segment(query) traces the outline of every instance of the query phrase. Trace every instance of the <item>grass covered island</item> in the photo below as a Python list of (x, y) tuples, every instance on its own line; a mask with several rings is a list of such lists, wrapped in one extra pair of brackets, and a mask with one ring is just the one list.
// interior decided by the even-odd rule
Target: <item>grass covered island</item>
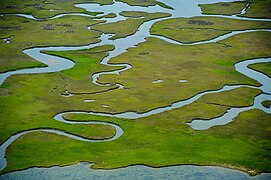
[(271, 2), (268, 0), (245, 0), (247, 1), (242, 1), (224, 2), (220, 2), (212, 4), (202, 4), (198, 5), (202, 8), (203, 14), (214, 14), (233, 15), (237, 15), (242, 17), (261, 18), (269, 18), (271, 17), (270, 12)]

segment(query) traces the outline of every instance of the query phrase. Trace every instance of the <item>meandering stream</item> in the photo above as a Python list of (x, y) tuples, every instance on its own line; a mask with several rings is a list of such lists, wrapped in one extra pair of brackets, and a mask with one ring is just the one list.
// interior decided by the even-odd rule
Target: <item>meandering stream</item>
[(252, 60), (248, 60), (235, 64), (235, 67), (237, 71), (257, 81), (262, 85), (259, 88), (266, 94), (261, 94), (256, 97), (255, 97), (253, 105), (248, 107), (232, 108), (228, 109), (226, 113), (221, 116), (207, 121), (205, 120), (196, 119), (191, 122), (193, 123), (188, 123), (193, 129), (200, 130), (205, 130), (217, 125), (224, 125), (230, 122), (235, 118), (237, 117), (239, 113), (253, 109), (260, 109), (267, 113), (271, 114), (271, 108), (267, 108), (262, 105), (262, 102), (266, 100), (271, 100), (271, 78), (264, 74), (249, 68), (247, 67), (250, 65), (257, 63), (264, 63), (271, 62), (271, 58), (259, 58)]
[[(102, 86), (110, 85), (98, 82), (99, 76), (106, 74), (118, 74), (133, 67), (127, 63), (117, 64), (110, 64), (109, 60), (127, 51), (127, 48), (134, 47), (140, 43), (145, 42), (147, 37), (156, 37), (171, 43), (179, 45), (190, 45), (210, 43), (222, 40), (237, 34), (256, 31), (271, 31), (267, 29), (236, 31), (218, 37), (207, 41), (185, 44), (160, 36), (151, 35), (149, 31), (151, 27), (155, 22), (165, 19), (177, 17), (183, 17), (202, 16), (198, 3), (232, 2), (234, 0), (197, 0), (193, 1), (189, 0), (170, 0), (159, 0), (173, 7), (174, 11), (157, 6), (146, 7), (130, 6), (124, 3), (116, 2), (112, 5), (106, 5), (102, 6), (95, 4), (79, 4), (75, 7), (80, 7), (90, 11), (101, 12), (104, 14), (114, 13), (118, 16), (112, 19), (108, 18), (102, 18), (108, 22), (115, 22), (126, 18), (119, 14), (122, 10), (129, 11), (162, 12), (171, 13), (171, 17), (157, 19), (146, 22), (141, 25), (136, 33), (127, 37), (114, 40), (110, 40), (111, 34), (102, 34), (99, 43), (77, 47), (53, 47), (31, 48), (23, 51), (25, 54), (49, 66), (48, 67), (24, 69), (2, 73), (0, 75), (0, 86), (10, 75), (21, 74), (31, 74), (56, 72), (71, 68), (75, 65), (73, 62), (67, 59), (41, 53), (41, 51), (63, 51), (87, 49), (104, 45), (111, 44), (115, 46), (115, 49), (109, 52), (109, 56), (105, 57), (101, 62), (101, 64), (112, 66), (122, 67), (122, 69), (108, 72), (101, 72), (91, 75), (92, 83)], [(0, 146), (0, 171), (6, 167), (7, 163), (5, 156), (6, 151), (10, 144), (14, 142), (18, 138), (25, 134), (39, 131), (52, 133), (61, 135), (81, 141), (94, 142), (103, 142), (115, 140), (123, 134), (123, 130), (118, 126), (111, 123), (97, 122), (68, 121), (62, 118), (64, 114), (75, 113), (80, 113), (129, 119), (135, 119), (149, 116), (185, 106), (194, 102), (204, 95), (214, 93), (222, 92), (242, 87), (256, 88), (261, 90), (266, 94), (261, 94), (256, 97), (252, 106), (239, 108), (230, 108), (223, 116), (207, 121), (199, 120), (195, 120), (188, 124), (194, 129), (201, 130), (207, 129), (216, 125), (223, 125), (230, 122), (240, 113), (255, 108), (263, 110), (267, 113), (271, 113), (271, 109), (264, 108), (260, 102), (271, 99), (271, 79), (262, 73), (249, 69), (247, 66), (252, 64), (264, 62), (271, 62), (271, 58), (258, 58), (237, 63), (235, 67), (237, 71), (259, 82), (262, 86), (256, 87), (244, 85), (226, 85), (220, 89), (216, 90), (209, 90), (198, 94), (186, 100), (180, 100), (174, 103), (145, 112), (140, 113), (136, 112), (126, 112), (115, 114), (90, 112), (74, 111), (57, 114), (54, 118), (57, 121), (72, 124), (99, 124), (112, 126), (116, 130), (116, 134), (112, 138), (103, 140), (95, 140), (85, 138), (59, 130), (53, 129), (43, 129), (27, 130), (16, 134), (12, 136)], [(251, 20), (270, 21), (270, 19), (257, 19), (234, 16), (226, 16), (214, 15), (217, 17), (222, 17), (245, 20)], [(16, 15), (36, 20), (41, 20), (29, 15), (21, 14)], [(48, 19), (58, 18), (67, 15), (62, 14)], [(67, 14), (70, 15), (75, 15), (90, 16), (82, 14)], [(119, 88), (123, 88), (123, 85), (116, 83)]]
[(4, 169), (7, 165), (6, 155), (6, 151), (10, 144), (12, 144), (15, 140), (24, 135), (29, 133), (38, 132), (44, 132), (56, 134), (64, 136), (77, 140), (87, 142), (106, 142), (118, 139), (123, 133), (123, 130), (119, 126), (112, 123), (103, 122), (95, 121), (68, 121), (62, 118), (64, 117), (60, 116), (55, 116), (54, 120), (59, 121), (68, 124), (86, 124), (103, 125), (112, 126), (116, 131), (115, 135), (113, 137), (106, 139), (91, 139), (72, 134), (61, 130), (53, 129), (35, 129), (21, 132), (16, 134), (12, 136), (0, 146), (0, 171)]

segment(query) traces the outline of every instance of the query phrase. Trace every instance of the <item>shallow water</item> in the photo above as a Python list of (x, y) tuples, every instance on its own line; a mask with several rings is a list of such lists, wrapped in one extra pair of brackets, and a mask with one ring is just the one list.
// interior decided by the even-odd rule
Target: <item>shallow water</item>
[(165, 180), (163, 179), (172, 180), (199, 180), (197, 179), (206, 180), (216, 180), (220, 179), (235, 180), (269, 180), (271, 176), (270, 174), (263, 174), (251, 177), (245, 173), (235, 170), (218, 167), (202, 166), (185, 165), (168, 167), (158, 168), (153, 168), (141, 165), (132, 166), (128, 167), (110, 170), (95, 170), (88, 168), (91, 164), (82, 162), (75, 165), (70, 166), (62, 167), (55, 166), (50, 168), (32, 168), (25, 170), (21, 171), (13, 172), (0, 176), (0, 180), (14, 180), (18, 179), (23, 180), (34, 180), (38, 179), (43, 180), (49, 179), (53, 180), (54, 179), (58, 180), (59, 179), (72, 180), (76, 179), (85, 180), (93, 180), (97, 179), (102, 180), (144, 180)]
[(154, 80), (151, 82), (155, 84), (162, 83), (165, 81), (161, 79), (156, 79), (158, 80)]

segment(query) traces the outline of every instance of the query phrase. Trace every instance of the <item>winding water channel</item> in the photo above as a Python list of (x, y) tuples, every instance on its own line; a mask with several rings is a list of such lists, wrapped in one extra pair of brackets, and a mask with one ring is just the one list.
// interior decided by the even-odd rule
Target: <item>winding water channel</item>
[[(93, 12), (103, 12), (103, 15), (111, 13), (115, 13), (118, 17), (114, 18), (102, 18), (108, 22), (114, 22), (127, 19), (119, 14), (122, 10), (129, 11), (160, 12), (171, 13), (171, 17), (157, 19), (146, 22), (141, 25), (136, 33), (127, 37), (114, 40), (110, 40), (111, 34), (102, 34), (99, 43), (81, 46), (71, 47), (43, 47), (26, 49), (23, 52), (29, 56), (47, 65), (48, 67), (24, 69), (2, 73), (0, 75), (0, 86), (10, 75), (21, 74), (31, 74), (56, 72), (71, 68), (75, 65), (73, 62), (67, 59), (41, 53), (41, 51), (63, 51), (87, 49), (104, 45), (111, 44), (115, 46), (115, 49), (109, 52), (109, 56), (105, 57), (101, 62), (101, 64), (112, 66), (122, 67), (122, 69), (108, 72), (101, 72), (91, 75), (92, 83), (102, 86), (107, 86), (111, 84), (103, 84), (98, 82), (100, 76), (107, 74), (118, 74), (133, 67), (128, 63), (116, 64), (110, 64), (109, 60), (127, 51), (127, 48), (134, 47), (140, 43), (145, 42), (147, 37), (155, 37), (177, 45), (190, 45), (211, 43), (219, 41), (238, 34), (257, 31), (271, 31), (268, 29), (263, 29), (236, 31), (226, 34), (210, 40), (195, 43), (185, 44), (160, 36), (150, 34), (149, 30), (154, 23), (161, 20), (177, 17), (183, 17), (202, 16), (200, 9), (197, 4), (204, 3), (231, 2), (235, 0), (197, 0), (193, 1), (189, 0), (159, 0), (173, 7), (175, 10), (166, 9), (159, 6), (144, 7), (130, 6), (121, 2), (116, 2), (112, 5), (107, 5), (101, 6), (97, 4), (79, 4), (75, 7), (80, 7)], [(244, 85), (226, 85), (220, 89), (207, 91), (199, 93), (192, 97), (186, 100), (180, 100), (164, 107), (159, 107), (143, 113), (133, 112), (126, 112), (115, 114), (77, 111), (73, 111), (62, 113), (55, 115), (54, 120), (70, 124), (96, 124), (112, 126), (116, 130), (116, 134), (112, 138), (100, 140), (89, 139), (65, 132), (60, 130), (52, 129), (38, 129), (23, 131), (12, 136), (3, 143), (0, 147), (0, 171), (6, 167), (7, 161), (5, 157), (7, 148), (17, 139), (25, 134), (39, 131), (57, 134), (81, 141), (94, 142), (105, 142), (114, 140), (118, 138), (123, 134), (123, 130), (119, 126), (112, 123), (100, 122), (70, 121), (63, 119), (63, 114), (76, 113), (90, 114), (107, 117), (113, 117), (129, 119), (135, 119), (149, 116), (185, 106), (194, 102), (204, 95), (214, 93), (227, 91), (241, 87), (247, 87), (259, 89), (264, 92), (256, 97), (253, 105), (248, 107), (234, 108), (229, 109), (225, 114), (220, 117), (215, 118), (208, 121), (198, 119), (187, 124), (192, 128), (196, 130), (204, 130), (217, 125), (224, 125), (230, 122), (242, 112), (252, 109), (260, 109), (271, 114), (271, 109), (263, 107), (261, 103), (265, 100), (271, 100), (271, 79), (262, 73), (252, 70), (246, 66), (257, 63), (262, 63), (271, 62), (271, 58), (258, 58), (237, 63), (235, 67), (237, 71), (259, 82), (262, 86), (256, 87)], [(230, 16), (213, 15), (217, 17), (224, 17), (233, 19), (265, 21), (270, 21), (270, 19), (258, 19), (239, 17), (235, 15)], [(19, 16), (40, 21), (45, 19), (38, 19), (32, 16), (25, 14), (16, 14)], [(83, 14), (72, 14), (62, 14), (47, 19), (53, 19), (68, 15), (90, 16)], [(123, 88), (123, 85), (116, 83), (119, 88)], [(240, 12), (243, 14), (248, 6)], [(11, 175), (17, 172), (12, 172)]]

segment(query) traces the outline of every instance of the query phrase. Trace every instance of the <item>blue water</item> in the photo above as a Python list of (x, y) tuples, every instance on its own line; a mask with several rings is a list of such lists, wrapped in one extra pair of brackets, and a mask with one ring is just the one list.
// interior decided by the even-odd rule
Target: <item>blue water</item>
[(223, 179), (232, 180), (247, 180), (251, 179), (260, 180), (271, 180), (271, 174), (263, 174), (252, 177), (245, 173), (238, 171), (219, 167), (201, 166), (184, 165), (159, 168), (153, 168), (141, 165), (131, 166), (129, 167), (110, 170), (94, 170), (89, 168), (91, 164), (87, 163), (77, 163), (79, 164), (64, 167), (60, 167), (56, 166), (49, 168), (31, 168), (26, 170), (9, 173), (4, 175), (0, 176), (0, 180), (18, 180), (16, 179), (25, 180), (59, 180), (63, 179), (68, 180), (97, 180), (95, 179), (104, 180), (165, 180), (163, 179), (172, 180), (200, 180), (219, 180)]

